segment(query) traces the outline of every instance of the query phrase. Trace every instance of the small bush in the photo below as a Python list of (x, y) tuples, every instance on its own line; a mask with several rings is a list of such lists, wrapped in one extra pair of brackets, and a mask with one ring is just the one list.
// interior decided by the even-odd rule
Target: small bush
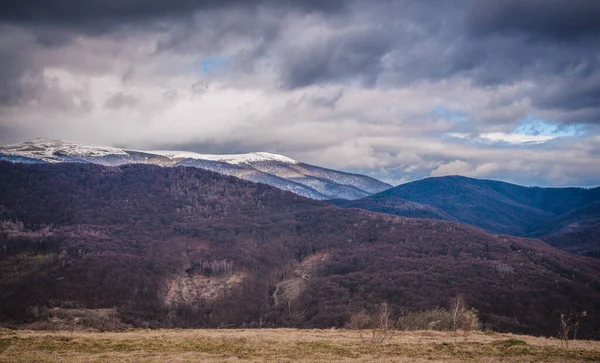
[(357, 330), (363, 330), (372, 328), (373, 324), (373, 319), (364, 311), (360, 312), (352, 315), (349, 320), (346, 324), (346, 329)]
[(361, 338), (372, 343), (381, 343), (390, 340), (394, 334), (395, 330), (395, 325), (392, 316), (392, 311), (389, 305), (385, 302), (380, 304), (375, 315), (371, 316), (363, 311), (359, 313), (352, 315), (346, 325), (346, 328), (356, 330), (370, 330), (370, 334), (364, 335), (361, 331)]
[(398, 319), (397, 328), (401, 330), (411, 331), (418, 330), (452, 331), (461, 330), (466, 332), (480, 329), (480, 323), (476, 311), (472, 309), (460, 308), (454, 311), (440, 308), (430, 310), (411, 312), (406, 313)]

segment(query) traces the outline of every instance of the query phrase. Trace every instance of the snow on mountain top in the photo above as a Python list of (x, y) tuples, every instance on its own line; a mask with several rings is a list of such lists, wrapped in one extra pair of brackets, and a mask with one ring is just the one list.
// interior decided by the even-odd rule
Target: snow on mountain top
[[(58, 140), (35, 139), (37, 140), (10, 145), (0, 146), (0, 154), (11, 155), (15, 155), (37, 159), (45, 160), (51, 162), (60, 161), (56, 159), (56, 153), (77, 157), (101, 157), (109, 155), (117, 155), (128, 156), (127, 150), (111, 147), (77, 143)], [(164, 150), (152, 151), (138, 151), (163, 156), (173, 159), (194, 159), (216, 161), (232, 164), (240, 164), (265, 161), (274, 161), (293, 164), (297, 163), (297, 161), (282, 155), (260, 152), (241, 154), (222, 155), (202, 154), (192, 152)]]
[(200, 154), (191, 152), (179, 151), (158, 150), (149, 152), (152, 153), (168, 157), (172, 159), (194, 159), (216, 161), (232, 164), (240, 164), (265, 161), (274, 161), (293, 164), (299, 163), (297, 161), (285, 156), (281, 155), (264, 152), (258, 152), (242, 154), (217, 155), (213, 154)]
[[(174, 166), (188, 166), (201, 168), (255, 182), (260, 182), (307, 197), (317, 199), (357, 199), (386, 189), (392, 186), (365, 176), (341, 172), (301, 163), (286, 156), (264, 152), (255, 152), (243, 154), (232, 154), (220, 155), (168, 150), (148, 151), (100, 146), (55, 140), (36, 139), (36, 140), (12, 145), (0, 146), (0, 161), (31, 163), (43, 162), (56, 163), (64, 162), (91, 163), (110, 166), (138, 163), (159, 165), (167, 167)], [(220, 163), (231, 165), (226, 166)]]
[(37, 140), (10, 145), (0, 146), (0, 153), (8, 155), (15, 155), (51, 161), (55, 153), (59, 153), (71, 156), (84, 157), (100, 157), (108, 155), (128, 155), (122, 150), (117, 148), (69, 142), (58, 140), (35, 139)]

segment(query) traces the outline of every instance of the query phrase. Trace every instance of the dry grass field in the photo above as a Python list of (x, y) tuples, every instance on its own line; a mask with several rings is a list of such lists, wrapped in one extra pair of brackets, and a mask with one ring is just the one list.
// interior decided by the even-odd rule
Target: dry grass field
[(417, 332), (397, 332), (385, 343), (374, 343), (368, 340), (369, 332), (333, 330), (264, 329), (260, 330), (135, 330), (123, 332), (113, 332), (0, 330), (0, 362), (227, 362), (256, 362), (261, 361), (284, 362), (327, 362), (331, 361), (384, 362), (533, 362), (600, 362), (600, 341), (570, 341), (568, 349), (562, 345), (560, 340), (507, 334), (476, 332), (466, 337), (452, 333), (427, 331)]

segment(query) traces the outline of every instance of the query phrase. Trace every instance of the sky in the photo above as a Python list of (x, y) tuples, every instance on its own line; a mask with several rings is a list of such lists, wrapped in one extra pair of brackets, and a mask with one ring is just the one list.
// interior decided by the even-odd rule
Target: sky
[(275, 152), (315, 165), (364, 173), (394, 184), (431, 176), (458, 175), (542, 186), (589, 186), (600, 185), (600, 1), (594, 0), (334, 0), (324, 1), (312, 0), (10, 0), (0, 3), (0, 144), (15, 143), (40, 137), (139, 149), (172, 149), (208, 153)]

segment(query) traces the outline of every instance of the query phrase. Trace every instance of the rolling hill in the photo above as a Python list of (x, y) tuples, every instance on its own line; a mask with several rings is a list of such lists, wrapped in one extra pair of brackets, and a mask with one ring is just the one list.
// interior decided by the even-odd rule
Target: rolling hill
[(328, 200), (327, 202), (343, 208), (351, 208), (364, 209), (369, 211), (394, 215), (412, 218), (435, 219), (453, 221), (457, 221), (454, 217), (437, 208), (430, 205), (418, 203), (399, 198), (367, 198), (369, 197), (358, 200), (350, 200), (340, 199)]
[[(498, 181), (475, 179), (459, 176), (429, 178), (404, 184), (352, 202), (352, 207), (373, 210), (373, 205), (391, 205), (397, 200), (409, 201), (423, 205), (422, 209), (434, 209), (440, 211), (432, 218), (441, 219), (450, 219), (480, 227), (492, 232), (523, 236), (533, 232), (560, 215), (600, 200), (600, 188), (587, 189), (583, 188), (553, 188), (525, 187)], [(412, 211), (391, 210), (392, 214), (411, 216)], [(342, 204), (333, 200), (334, 204)]]
[(528, 235), (532, 237), (538, 237), (551, 245), (570, 252), (595, 257), (600, 257), (600, 201), (584, 205), (583, 207), (577, 208), (556, 217), (552, 219)]
[(478, 311), (485, 326), (502, 331), (555, 335), (561, 313), (590, 311), (577, 336), (600, 338), (600, 268), (596, 260), (568, 254), (537, 240), (489, 234), (477, 228), (449, 221), (407, 218), (336, 207), (263, 184), (254, 183), (197, 168), (132, 165), (109, 167), (87, 163), (29, 164), (0, 162), (0, 320), (16, 324), (48, 319), (48, 309), (87, 309), (116, 308), (123, 322), (137, 326), (162, 327), (247, 327), (274, 326), (321, 327), (344, 326), (351, 315), (364, 310), (371, 311), (385, 300), (398, 312), (445, 306), (459, 294)]

